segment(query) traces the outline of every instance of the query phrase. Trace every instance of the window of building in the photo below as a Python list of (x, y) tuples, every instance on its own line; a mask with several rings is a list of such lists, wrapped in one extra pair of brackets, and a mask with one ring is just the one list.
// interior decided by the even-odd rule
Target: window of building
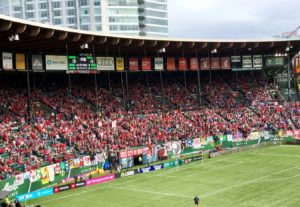
[(95, 0), (94, 2), (94, 6), (101, 6), (101, 0)]
[(89, 30), (89, 25), (82, 25), (79, 27), (83, 30)]
[(56, 17), (61, 16), (61, 10), (57, 10), (53, 11), (53, 16)]
[(73, 0), (69, 1), (67, 1), (67, 7), (75, 7), (75, 1)]
[(35, 18), (34, 17), (34, 13), (32, 12), (27, 12), (26, 14), (26, 18), (29, 19)]
[(71, 9), (67, 10), (67, 15), (70, 16), (75, 16), (76, 12), (76, 10), (74, 9)]
[(56, 25), (61, 25), (62, 23), (61, 19), (53, 19), (53, 24)]
[(102, 20), (101, 16), (96, 16), (95, 19), (96, 24), (97, 23), (101, 23), (102, 21)]
[(80, 3), (81, 6), (88, 6), (88, 1), (86, 0), (81, 0)]
[(13, 11), (16, 12), (20, 11), (21, 9), (21, 7), (17, 6), (15, 7), (13, 7)]
[(40, 17), (43, 18), (48, 17), (48, 12), (46, 11), (41, 11), (40, 13)]
[(33, 4), (29, 4), (26, 6), (27, 10), (34, 10)]
[(75, 18), (68, 18), (68, 24), (75, 24)]
[(96, 25), (96, 31), (102, 31), (102, 25)]
[(47, 9), (47, 3), (40, 3), (40, 9)]
[(53, 8), (60, 8), (61, 7), (60, 2), (53, 2)]

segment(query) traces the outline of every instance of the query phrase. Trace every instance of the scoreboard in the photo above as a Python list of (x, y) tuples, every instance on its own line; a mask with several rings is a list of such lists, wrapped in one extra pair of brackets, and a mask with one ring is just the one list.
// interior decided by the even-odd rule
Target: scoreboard
[(97, 68), (97, 63), (96, 65), (95, 59), (92, 55), (88, 54), (81, 54), (77, 56), (68, 56), (68, 69), (70, 73), (91, 73), (96, 72)]

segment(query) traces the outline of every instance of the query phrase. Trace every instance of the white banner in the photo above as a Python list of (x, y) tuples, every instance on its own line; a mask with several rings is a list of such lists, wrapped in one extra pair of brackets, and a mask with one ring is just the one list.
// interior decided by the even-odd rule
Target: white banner
[(46, 70), (67, 70), (68, 68), (67, 56), (58, 56), (50, 55), (46, 55)]
[(2, 53), (2, 57), (3, 69), (6, 70), (12, 70), (13, 68), (13, 66), (12, 53), (8, 53), (4, 52)]
[(96, 57), (97, 66), (97, 70), (113, 70), (115, 69), (114, 62), (114, 58), (112, 57)]
[(163, 70), (164, 69), (163, 66), (163, 62), (164, 64), (163, 58), (155, 58), (154, 61), (154, 69), (157, 70)]
[(243, 68), (252, 68), (252, 57), (250, 56), (242, 56), (242, 62)]
[(262, 55), (254, 55), (253, 58), (253, 67), (258, 67), (260, 68), (264, 65), (262, 65), (263, 61), (262, 59)]

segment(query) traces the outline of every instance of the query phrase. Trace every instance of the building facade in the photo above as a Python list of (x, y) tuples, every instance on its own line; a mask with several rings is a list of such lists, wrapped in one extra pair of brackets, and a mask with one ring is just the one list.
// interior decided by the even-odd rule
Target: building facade
[(0, 14), (11, 16), (38, 22), (77, 29), (96, 31), (100, 31), (115, 34), (123, 34), (141, 36), (153, 36), (168, 37), (168, 15), (167, 0), (0, 0)]

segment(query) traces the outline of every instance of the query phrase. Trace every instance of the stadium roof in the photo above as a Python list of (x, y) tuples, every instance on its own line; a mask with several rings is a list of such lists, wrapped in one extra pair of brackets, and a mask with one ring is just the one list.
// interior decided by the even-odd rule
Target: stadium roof
[[(144, 37), (119, 35), (115, 35), (99, 32), (78, 30), (33, 22), (16, 18), (0, 15), (0, 45), (1, 51), (16, 52), (48, 53), (51, 54), (67, 54), (66, 45), (68, 45), (68, 54), (84, 52), (79, 46), (85, 43), (89, 43), (89, 48), (88, 52), (92, 52), (93, 47), (96, 54), (122, 56), (156, 56), (160, 48), (166, 48), (166, 55), (182, 56), (183, 55), (195, 56), (197, 51), (198, 56), (206, 56), (213, 49), (217, 49), (219, 55), (248, 54), (264, 54), (285, 53), (286, 46), (293, 46), (289, 52), (296, 54), (300, 49), (300, 39), (236, 39), (232, 40), (228, 39), (180, 39), (152, 37)], [(9, 41), (8, 37), (15, 34), (19, 35), (20, 41)]]

